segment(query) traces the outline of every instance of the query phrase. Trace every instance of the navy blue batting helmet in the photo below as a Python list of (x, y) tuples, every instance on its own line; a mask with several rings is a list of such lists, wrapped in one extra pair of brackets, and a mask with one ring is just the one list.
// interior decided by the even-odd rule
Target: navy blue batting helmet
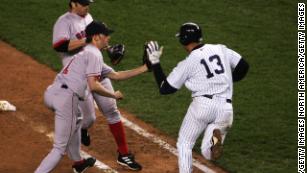
[(196, 23), (188, 22), (183, 24), (182, 24), (179, 31), (176, 35), (176, 37), (178, 37), (181, 44), (184, 45), (188, 45), (190, 43), (194, 42), (198, 43), (202, 41), (202, 31), (200, 27)]

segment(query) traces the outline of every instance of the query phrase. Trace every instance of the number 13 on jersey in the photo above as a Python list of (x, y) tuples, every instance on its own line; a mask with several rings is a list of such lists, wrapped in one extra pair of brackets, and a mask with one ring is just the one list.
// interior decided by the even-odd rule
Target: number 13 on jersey
[[(214, 55), (209, 57), (209, 62), (211, 63), (215, 63), (220, 67), (216, 69), (214, 69), (215, 74), (221, 74), (225, 72), (223, 65), (219, 56), (218, 55)], [(205, 68), (207, 73), (207, 77), (208, 79), (214, 77), (214, 73), (212, 72), (211, 71), (206, 61), (204, 60), (206, 59), (201, 59), (200, 63), (204, 65)]]

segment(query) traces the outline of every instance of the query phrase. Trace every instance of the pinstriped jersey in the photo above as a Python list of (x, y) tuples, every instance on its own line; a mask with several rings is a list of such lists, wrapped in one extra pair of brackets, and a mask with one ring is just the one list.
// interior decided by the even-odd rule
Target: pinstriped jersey
[(205, 94), (210, 95), (216, 95), (227, 98), (232, 99), (233, 89), (232, 72), (240, 60), (241, 59), (241, 55), (223, 45), (206, 44), (201, 47), (197, 49), (192, 51), (183, 61), (179, 62), (175, 68), (172, 71), (167, 78), (168, 83), (172, 86), (177, 89), (181, 88), (183, 84), (192, 92), (192, 97), (200, 96)]
[[(92, 22), (93, 20), (92, 16), (88, 13), (85, 17), (82, 17), (76, 14), (71, 12), (68, 12), (59, 17), (54, 26), (53, 31), (53, 46), (55, 47), (65, 41), (75, 39), (81, 39), (85, 37), (86, 36), (85, 31), (86, 26)], [(59, 53), (60, 57), (62, 58), (62, 62), (63, 66), (67, 64), (69, 61), (69, 57), (81, 50), (82, 48), (79, 49), (74, 52), (66, 53)]]
[(84, 47), (84, 50), (73, 56), (70, 59), (66, 66), (64, 66), (60, 73), (56, 76), (55, 83), (56, 83), (60, 85), (65, 84), (77, 94), (81, 97), (83, 98), (85, 95), (85, 91), (87, 87), (87, 77), (92, 76), (100, 76), (103, 68), (105, 73), (109, 70), (110, 71), (112, 70), (111, 69), (104, 67), (102, 61), (102, 55), (99, 49), (93, 45), (92, 44), (88, 44), (88, 45)]

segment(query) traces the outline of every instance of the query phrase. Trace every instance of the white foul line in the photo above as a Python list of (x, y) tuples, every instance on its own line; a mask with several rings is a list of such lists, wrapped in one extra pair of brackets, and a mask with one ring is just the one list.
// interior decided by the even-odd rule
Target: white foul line
[[(118, 173), (117, 171), (111, 168), (107, 165), (100, 161), (96, 159), (96, 161), (94, 165), (94, 166), (100, 170), (101, 170), (106, 173)], [(82, 157), (83, 158), (87, 158), (92, 157), (91, 155), (86, 152), (82, 150), (81, 149), (80, 153)], [(54, 136), (54, 133), (52, 132), (50, 133), (46, 133), (46, 136), (51, 140), (53, 140)]]
[[(173, 154), (178, 157), (178, 153), (177, 149), (169, 144), (165, 141), (154, 135), (148, 132), (139, 126), (135, 124), (127, 119), (123, 117), (121, 117), (123, 124), (133, 130), (139, 134), (144, 137), (152, 140), (152, 141)], [(202, 171), (208, 173), (216, 173), (216, 172), (198, 161), (194, 159), (193, 160), (193, 165)]]
[[(165, 141), (154, 135), (148, 132), (147, 131), (136, 124), (132, 122), (125, 118), (126, 117), (121, 116), (121, 119), (125, 126), (133, 130), (140, 135), (144, 137), (152, 140), (152, 142), (157, 144), (168, 151), (174, 155), (178, 157), (178, 153), (177, 149), (169, 144)], [(216, 173), (216, 172), (205, 165), (194, 159), (193, 160), (193, 165), (202, 171), (206, 173)], [(95, 108), (98, 109), (98, 107), (95, 101), (94, 102)]]
[[(98, 160), (97, 159), (94, 166), (101, 170), (102, 170), (106, 173), (119, 173), (113, 169), (112, 169), (108, 166), (102, 162)], [(91, 155), (90, 155), (84, 151), (82, 149), (81, 151), (81, 156), (85, 158), (91, 157)]]
[[(31, 125), (31, 127), (34, 131), (39, 133), (41, 134), (45, 134), (51, 142), (53, 141), (54, 137), (54, 132), (49, 132), (48, 134), (47, 128), (41, 125), (37, 124), (35, 125)], [(98, 160), (97, 159), (94, 166), (106, 173), (118, 173), (117, 171), (111, 168), (102, 162)], [(27, 119), (25, 115), (21, 114), (20, 116), (17, 116), (20, 120), (24, 122), (28, 121), (32, 121), (28, 119)], [(85, 158), (92, 157), (89, 154), (82, 150), (81, 151), (81, 156)], [(32, 124), (31, 122), (30, 124)]]

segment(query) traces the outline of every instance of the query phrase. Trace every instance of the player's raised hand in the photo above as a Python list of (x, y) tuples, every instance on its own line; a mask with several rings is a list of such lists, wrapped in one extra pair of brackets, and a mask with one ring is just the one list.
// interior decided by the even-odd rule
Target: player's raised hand
[(148, 47), (146, 51), (147, 51), (147, 53), (149, 60), (151, 63), (152, 64), (156, 64), (160, 62), (160, 58), (162, 54), (163, 50), (163, 46), (159, 47), (158, 42), (156, 41), (151, 41), (147, 44), (147, 48)]
[(118, 100), (124, 99), (123, 98), (123, 94), (118, 90), (119, 91), (115, 91), (114, 96), (115, 94), (115, 99)]

